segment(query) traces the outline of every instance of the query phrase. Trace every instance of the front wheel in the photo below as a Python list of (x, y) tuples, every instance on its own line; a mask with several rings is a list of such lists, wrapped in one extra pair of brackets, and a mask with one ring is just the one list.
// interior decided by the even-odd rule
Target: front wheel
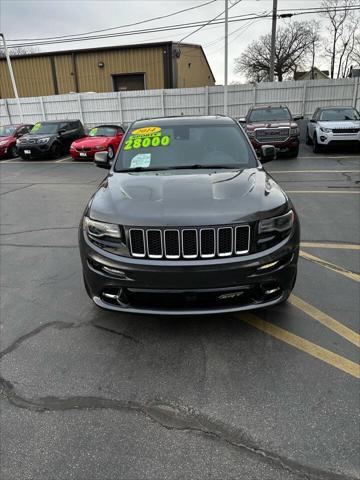
[(318, 143), (317, 136), (318, 135), (314, 134), (313, 145), (313, 152), (316, 153), (321, 153), (322, 151), (322, 145), (321, 147)]
[(299, 147), (298, 147), (294, 150), (289, 152), (289, 157), (292, 158), (296, 158), (298, 156), (299, 152)]
[(308, 129), (306, 131), (306, 140), (305, 138), (306, 145), (311, 145), (313, 143), (310, 137)]
[(10, 158), (13, 158), (18, 157), (18, 153), (16, 145), (14, 145), (10, 148), (9, 153)]
[(50, 153), (51, 157), (55, 159), (60, 157), (62, 152), (61, 153), (61, 148), (59, 144), (53, 144), (50, 149)]
[(112, 146), (110, 145), (107, 150), (108, 159), (111, 161), (114, 157), (114, 150)]

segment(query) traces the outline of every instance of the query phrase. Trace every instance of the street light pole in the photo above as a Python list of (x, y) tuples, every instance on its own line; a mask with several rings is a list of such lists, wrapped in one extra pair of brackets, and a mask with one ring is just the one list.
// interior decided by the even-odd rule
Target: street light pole
[(275, 81), (274, 80), (275, 62), (275, 58), (276, 36), (276, 30), (277, 16), (277, 12), (278, 0), (273, 0), (273, 7), (272, 22), (272, 26), (271, 47), (270, 67), (269, 80), (271, 82)]
[(225, 0), (225, 45), (224, 60), (225, 64), (224, 69), (224, 115), (227, 115), (228, 111), (228, 0)]
[(23, 114), (19, 97), (17, 89), (14, 75), (12, 67), (11, 62), (6, 43), (5, 37), (3, 33), (0, 33), (0, 37), (2, 37), (4, 48), (6, 58), (8, 66), (10, 76), (14, 93), (17, 100), (18, 108), (19, 109), (20, 121), (23, 122)]

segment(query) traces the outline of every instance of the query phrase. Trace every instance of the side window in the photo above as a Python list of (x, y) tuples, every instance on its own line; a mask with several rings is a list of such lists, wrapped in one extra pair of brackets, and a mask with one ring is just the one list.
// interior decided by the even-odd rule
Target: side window
[(80, 127), (78, 122), (71, 122), (69, 125), (70, 130), (75, 130), (80, 128), (78, 127)]
[(19, 128), (19, 130), (17, 132), (18, 135), (23, 135), (27, 133), (28, 133), (29, 130), (28, 127), (24, 127), (26, 126)]

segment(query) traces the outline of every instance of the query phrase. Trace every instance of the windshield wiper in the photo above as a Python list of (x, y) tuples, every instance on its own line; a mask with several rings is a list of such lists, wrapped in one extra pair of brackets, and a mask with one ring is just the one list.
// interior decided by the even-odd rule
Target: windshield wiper
[(136, 168), (132, 168), (119, 170), (115, 171), (118, 173), (123, 173), (140, 172), (155, 171), (168, 170), (168, 168), (156, 168), (138, 167), (134, 167)]
[(214, 165), (207, 165), (194, 164), (190, 165), (181, 165), (168, 167), (150, 168), (142, 167), (138, 167), (127, 169), (118, 170), (117, 173), (143, 172), (152, 171), (166, 171), (170, 170), (191, 169), (231, 169), (240, 170), (245, 167), (234, 166)]

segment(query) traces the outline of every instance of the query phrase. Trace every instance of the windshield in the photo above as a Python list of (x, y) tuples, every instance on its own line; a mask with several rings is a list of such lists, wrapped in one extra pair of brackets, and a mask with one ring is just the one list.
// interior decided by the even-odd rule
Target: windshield
[(60, 128), (62, 128), (66, 125), (63, 123), (43, 123), (37, 122), (34, 126), (30, 132), (30, 134), (54, 134), (58, 132)]
[(291, 115), (287, 108), (280, 108), (282, 107), (275, 108), (271, 108), (265, 107), (267, 108), (256, 109), (252, 110), (249, 117), (249, 122), (258, 122), (281, 121), (287, 121), (291, 120)]
[(236, 125), (203, 125), (199, 124), (189, 125), (169, 125), (158, 127), (154, 123), (154, 126), (143, 128), (131, 128), (123, 142), (116, 161), (115, 171), (150, 170), (166, 170), (182, 168), (248, 168), (257, 166), (256, 160), (241, 130)]
[(8, 125), (4, 125), (6, 126), (0, 126), (0, 137), (2, 137), (13, 136), (16, 130), (16, 127)]
[(343, 108), (334, 109), (327, 109), (321, 112), (320, 120), (325, 121), (339, 121), (356, 120), (360, 120), (360, 116), (358, 112), (354, 109), (350, 108), (345, 109)]
[(116, 136), (117, 130), (116, 128), (103, 126), (98, 126), (100, 127), (95, 127), (90, 130), (88, 135), (91, 137), (100, 136), (104, 136), (109, 137)]

